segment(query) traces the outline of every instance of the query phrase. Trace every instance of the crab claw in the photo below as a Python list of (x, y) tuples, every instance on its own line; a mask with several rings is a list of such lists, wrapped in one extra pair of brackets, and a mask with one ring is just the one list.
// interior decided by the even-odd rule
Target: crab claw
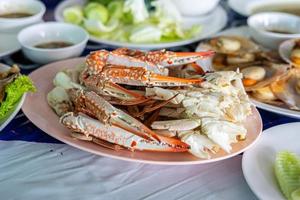
[(167, 51), (164, 55), (162, 60), (157, 64), (159, 64), (166, 67), (171, 66), (183, 65), (186, 64), (195, 62), (198, 60), (204, 59), (207, 58), (211, 57), (216, 53), (213, 51), (195, 52), (171, 52)]
[(189, 149), (189, 145), (177, 139), (158, 136), (161, 142), (147, 140), (133, 133), (113, 125), (106, 125), (99, 121), (82, 114), (75, 115), (75, 114), (71, 112), (63, 115), (60, 119), (60, 123), (61, 123), (73, 132), (81, 133), (88, 137), (88, 136), (92, 136), (108, 142), (122, 146), (128, 148), (132, 150), (138, 149), (139, 150), (158, 151), (171, 152), (184, 152)]
[(144, 96), (138, 93), (128, 90), (125, 88), (119, 85), (112, 82), (105, 81), (105, 78), (94, 75), (90, 75), (84, 71), (81, 75), (80, 77), (85, 86), (90, 90), (102, 95), (108, 95), (117, 99), (122, 100), (119, 102), (124, 102), (125, 105), (126, 101), (134, 103), (135, 102), (143, 102), (147, 100)]
[(156, 133), (147, 127), (142, 123), (124, 112), (118, 109), (113, 106), (103, 98), (96, 94), (96, 93), (92, 91), (74, 90), (69, 91), (71, 99), (75, 105), (75, 109), (88, 115), (90, 115), (96, 118), (105, 124), (108, 124), (116, 126), (139, 136), (148, 140), (153, 140), (160, 141)]

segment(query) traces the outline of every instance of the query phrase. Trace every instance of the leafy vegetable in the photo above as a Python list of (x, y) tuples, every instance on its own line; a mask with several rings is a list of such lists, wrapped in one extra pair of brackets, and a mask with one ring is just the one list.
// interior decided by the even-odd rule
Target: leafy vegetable
[(83, 20), (84, 19), (82, 9), (80, 6), (75, 6), (67, 8), (66, 8), (63, 13), (64, 18), (66, 22), (67, 22), (75, 24), (80, 24)]
[(83, 8), (76, 6), (66, 9), (64, 13), (65, 21), (83, 26), (90, 34), (103, 39), (126, 42), (141, 43), (147, 43), (168, 42), (181, 40), (191, 38), (200, 33), (201, 27), (197, 25), (188, 28), (183, 26), (183, 20), (181, 15), (177, 8), (174, 4), (172, 0), (121, 0), (90, 0)]
[(5, 90), (6, 96), (3, 102), (1, 102), (0, 109), (0, 118), (3, 118), (9, 110), (13, 108), (13, 107), (18, 101), (22, 96), (25, 93), (29, 91), (33, 91), (32, 92), (36, 91), (36, 89), (29, 77), (28, 77), (24, 75), (20, 75), (12, 82), (7, 85), (6, 84)]
[(293, 199), (291, 193), (295, 197), (297, 197), (297, 192), (293, 193), (295, 191), (300, 188), (300, 161), (298, 157), (293, 153), (287, 151), (283, 151), (283, 152), (278, 153), (275, 163), (275, 174), (280, 187), (283, 193), (286, 197), (288, 199)]
[(97, 3), (89, 3), (84, 9), (84, 13), (87, 18), (88, 19), (100, 21), (100, 22), (105, 23), (108, 21), (109, 16), (107, 8), (101, 4)]
[(131, 13), (131, 14), (133, 17), (133, 23), (137, 24), (138, 23), (145, 21), (149, 16), (149, 14), (145, 4), (144, 0), (126, 0), (124, 6), (124, 12)]

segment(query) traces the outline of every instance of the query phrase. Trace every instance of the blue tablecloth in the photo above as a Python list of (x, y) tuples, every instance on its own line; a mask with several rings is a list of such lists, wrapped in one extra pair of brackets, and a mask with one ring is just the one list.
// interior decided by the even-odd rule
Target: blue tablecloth
[[(13, 121), (3, 130), (1, 132), (0, 136), (0, 140), (18, 140), (39, 142), (54, 143), (59, 143), (61, 142), (51, 137), (42, 131), (37, 127), (31, 123), (23, 113), (24, 112), (20, 111)], [(261, 115), (263, 120), (264, 129), (281, 124), (292, 122), (300, 121), (299, 119), (295, 119), (284, 116), (259, 109)], [(228, 7), (226, 1), (222, 1), (221, 3), (223, 7), (227, 10), (229, 20), (227, 25), (224, 29), (228, 28), (243, 25), (247, 22), (245, 17), (239, 15), (230, 9)], [(46, 20), (53, 19), (53, 9), (59, 1), (43, 0), (46, 4), (48, 10), (46, 16)], [(112, 49), (113, 47), (108, 46), (89, 42), (87, 47), (83, 54), (85, 55), (92, 50), (104, 48), (108, 49)], [(173, 50), (190, 51), (194, 51), (196, 47), (197, 43), (181, 47), (177, 47), (170, 49)], [(22, 73), (27, 74), (33, 70), (22, 70)], [(7, 62), (11, 59), (4, 59), (0, 62)], [(18, 61), (18, 57), (16, 60)]]

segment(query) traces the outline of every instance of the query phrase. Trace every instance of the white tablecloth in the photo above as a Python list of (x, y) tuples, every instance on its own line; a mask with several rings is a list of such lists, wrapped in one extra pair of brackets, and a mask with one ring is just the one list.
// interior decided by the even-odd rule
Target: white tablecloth
[(184, 199), (188, 200), (199, 199), (249, 200), (256, 198), (248, 186), (243, 177), (241, 167), (241, 156), (237, 156), (233, 158), (215, 163), (203, 165), (181, 166), (164, 166), (144, 164), (122, 161), (94, 155), (74, 148), (64, 144), (33, 143), (20, 141), (0, 141), (0, 199), (38, 199), (42, 200), (47, 199), (107, 199), (111, 200), (116, 199), (128, 199), (132, 200), (137, 199), (159, 200), (174, 199)]

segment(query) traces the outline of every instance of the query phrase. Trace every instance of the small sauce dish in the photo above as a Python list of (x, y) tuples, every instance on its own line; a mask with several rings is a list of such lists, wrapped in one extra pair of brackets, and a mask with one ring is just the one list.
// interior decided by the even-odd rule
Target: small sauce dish
[(78, 26), (66, 23), (56, 22), (49, 22), (33, 25), (22, 30), (18, 35), (18, 40), (22, 47), (22, 50), (25, 56), (31, 60), (36, 63), (43, 64), (49, 63), (55, 61), (73, 57), (77, 57), (81, 55), (85, 47), (89, 37), (88, 33), (82, 28)]
[(46, 10), (45, 6), (42, 2), (35, 0), (0, 0), (0, 32), (5, 33), (16, 33), (20, 31), (21, 29), (25, 27), (33, 24), (42, 22), (42, 18)]
[(251, 35), (255, 41), (264, 46), (271, 49), (277, 49), (281, 42), (285, 40), (292, 39), (300, 37), (300, 17), (291, 14), (276, 12), (264, 12), (266, 13), (261, 13), (253, 15), (248, 18), (247, 22), (249, 27), (250, 27)]

